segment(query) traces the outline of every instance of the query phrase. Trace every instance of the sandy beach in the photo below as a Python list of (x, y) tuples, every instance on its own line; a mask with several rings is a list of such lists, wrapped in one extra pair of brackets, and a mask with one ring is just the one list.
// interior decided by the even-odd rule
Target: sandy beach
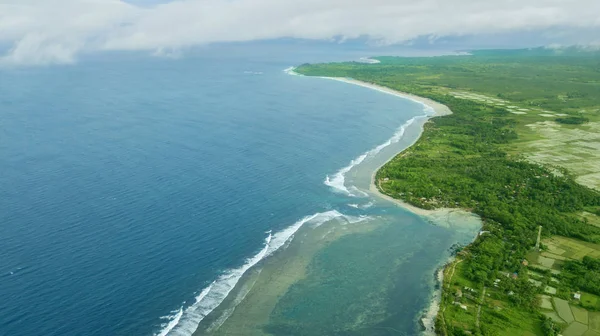
[(368, 88), (393, 95), (406, 99), (412, 100), (425, 106), (430, 108), (433, 113), (432, 113), (431, 117), (442, 116), (452, 114), (452, 112), (447, 106), (430, 99), (408, 93), (395, 90), (382, 86), (375, 84), (357, 80), (349, 78), (335, 77), (319, 77), (321, 78), (339, 81)]

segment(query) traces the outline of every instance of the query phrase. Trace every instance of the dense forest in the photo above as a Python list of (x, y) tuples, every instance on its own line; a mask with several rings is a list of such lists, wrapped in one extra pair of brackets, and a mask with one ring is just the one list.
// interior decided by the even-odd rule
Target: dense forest
[(585, 291), (593, 294), (600, 295), (600, 259), (593, 258), (588, 256), (585, 256), (582, 261), (567, 261), (563, 266), (564, 273), (563, 280), (568, 282), (571, 288), (578, 290)]
[(575, 125), (582, 124), (589, 122), (589, 119), (581, 116), (567, 116), (569, 117), (556, 118), (555, 121), (559, 123), (566, 124), (571, 124)]

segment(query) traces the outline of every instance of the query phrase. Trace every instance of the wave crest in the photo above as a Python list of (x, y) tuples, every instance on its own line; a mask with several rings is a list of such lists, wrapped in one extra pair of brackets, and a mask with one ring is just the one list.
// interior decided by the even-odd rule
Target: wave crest
[(248, 258), (244, 264), (238, 268), (226, 271), (201, 292), (195, 299), (195, 303), (185, 308), (181, 308), (175, 313), (164, 318), (170, 319), (168, 323), (161, 325), (162, 329), (153, 335), (157, 336), (189, 336), (193, 334), (202, 320), (217, 307), (219, 306), (235, 286), (243, 275), (252, 267), (268, 256), (274, 253), (292, 239), (294, 234), (306, 223), (312, 224), (316, 227), (324, 223), (339, 217), (343, 217), (349, 223), (356, 223), (365, 220), (367, 217), (357, 217), (347, 216), (335, 210), (325, 212), (317, 213), (303, 218), (292, 225), (274, 234), (269, 233), (262, 248), (257, 254), (250, 258)]
[(428, 117), (428, 115), (422, 116), (415, 116), (399, 127), (392, 137), (385, 142), (368, 151), (351, 161), (350, 164), (342, 168), (332, 176), (327, 175), (325, 179), (324, 184), (329, 186), (337, 192), (343, 193), (349, 196), (357, 197), (356, 191), (364, 195), (364, 193), (355, 187), (350, 187), (354, 192), (350, 191), (345, 185), (345, 177), (348, 172), (368, 158), (376, 155), (382, 150), (392, 144), (400, 141), (404, 135), (407, 128), (419, 119), (424, 119)]

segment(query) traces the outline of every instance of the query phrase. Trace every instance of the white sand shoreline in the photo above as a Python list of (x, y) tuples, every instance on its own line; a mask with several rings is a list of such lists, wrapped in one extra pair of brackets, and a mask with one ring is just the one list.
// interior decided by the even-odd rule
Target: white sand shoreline
[(429, 117), (434, 117), (448, 115), (453, 113), (447, 106), (437, 102), (428, 98), (423, 97), (400, 91), (395, 90), (390, 88), (375, 84), (353, 79), (349, 78), (335, 77), (318, 77), (321, 78), (335, 80), (368, 88), (393, 95), (419, 103), (429, 108), (434, 113)]

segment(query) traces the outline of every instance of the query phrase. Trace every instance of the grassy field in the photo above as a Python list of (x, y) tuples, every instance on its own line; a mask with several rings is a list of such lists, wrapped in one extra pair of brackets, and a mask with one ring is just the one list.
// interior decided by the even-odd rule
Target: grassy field
[(581, 302), (584, 307), (588, 308), (593, 310), (600, 311), (600, 297), (597, 296), (592, 294), (586, 293), (582, 293)]

